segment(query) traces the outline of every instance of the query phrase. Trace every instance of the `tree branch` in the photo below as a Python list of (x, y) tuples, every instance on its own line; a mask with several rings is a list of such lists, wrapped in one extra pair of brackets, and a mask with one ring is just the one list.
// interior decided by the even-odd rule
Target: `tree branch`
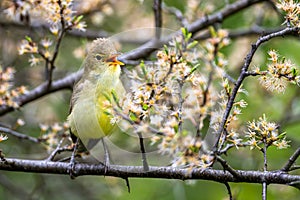
[[(16, 101), (20, 107), (41, 97), (60, 90), (65, 89), (72, 89), (73, 86), (76, 81), (80, 78), (82, 71), (78, 71), (78, 72), (73, 73), (61, 79), (52, 82), (51, 86), (48, 90), (48, 82), (43, 83), (27, 93), (18, 97)], [(14, 108), (12, 107), (4, 106), (0, 106), (0, 116), (1, 116), (9, 112), (14, 110)]]
[(153, 3), (154, 18), (155, 22), (155, 26), (156, 30), (155, 31), (155, 35), (156, 39), (160, 39), (161, 35), (162, 19), (162, 0), (154, 0)]
[(229, 99), (227, 103), (226, 108), (221, 121), (217, 134), (218, 139), (217, 139), (215, 145), (214, 143), (213, 151), (218, 154), (218, 146), (220, 138), (222, 134), (221, 134), (224, 130), (226, 128), (225, 126), (231, 110), (233, 106), (234, 102), (235, 99), (239, 89), (241, 87), (242, 83), (247, 76), (247, 72), (250, 65), (252, 61), (254, 55), (259, 46), (265, 42), (268, 41), (273, 38), (278, 37), (284, 36), (284, 35), (293, 33), (298, 34), (299, 28), (295, 27), (289, 28), (289, 27), (280, 31), (263, 36), (258, 39), (255, 44), (252, 44), (252, 47), (250, 51), (246, 56), (244, 65), (241, 67), (241, 71), (239, 76), (236, 82)]
[[(218, 22), (222, 21), (228, 17), (254, 4), (262, 2), (267, 0), (241, 0), (227, 6), (218, 12), (214, 14), (203, 17), (190, 24), (186, 27), (188, 31), (194, 34), (195, 33), (206, 28), (215, 23)], [(158, 41), (155, 39), (151, 40), (138, 48), (131, 51), (119, 57), (122, 61), (130, 60), (134, 60), (146, 57), (148, 55), (168, 42), (177, 35), (181, 34), (181, 30), (179, 30), (165, 38), (162, 38), (162, 39)]]
[(298, 148), (294, 153), (289, 159), (288, 161), (281, 170), (281, 171), (288, 172), (291, 168), (292, 166), (300, 155), (300, 147), (298, 147)]
[(0, 126), (0, 132), (1, 132), (11, 135), (20, 139), (23, 139), (31, 141), (35, 143), (40, 143), (41, 141), (42, 140), (34, 137), (32, 137), (28, 135), (23, 134), (9, 128), (3, 127)]
[[(279, 171), (275, 172), (269, 172), (249, 171), (235, 170), (239, 174), (238, 178), (228, 172), (223, 170), (205, 169), (193, 169), (191, 172), (190, 169), (184, 169), (169, 167), (150, 167), (148, 172), (145, 172), (142, 166), (128, 166), (112, 165), (105, 171), (105, 166), (101, 164), (93, 164), (77, 163), (74, 169), (75, 176), (94, 175), (120, 177), (120, 178), (125, 177), (148, 178), (171, 179), (177, 179), (181, 180), (194, 179), (210, 180), (222, 183), (227, 182), (238, 182), (257, 183), (261, 184), (266, 181), (269, 184), (285, 184), (287, 185), (295, 182), (300, 181), (300, 175), (291, 175), (283, 173)], [(46, 160), (27, 160), (6, 158), (5, 161), (0, 161), (0, 170), (17, 171), (39, 173), (69, 175), (69, 163), (45, 161)]]

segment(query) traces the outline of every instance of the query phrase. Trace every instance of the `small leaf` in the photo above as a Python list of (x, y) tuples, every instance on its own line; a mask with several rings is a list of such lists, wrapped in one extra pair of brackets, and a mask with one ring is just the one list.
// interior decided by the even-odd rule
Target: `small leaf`
[(187, 49), (190, 49), (194, 47), (198, 44), (198, 41), (193, 41), (193, 42), (188, 44), (187, 47)]
[(297, 69), (293, 67), (292, 70), (292, 76), (295, 77), (298, 75), (298, 70)]
[(169, 53), (167, 45), (164, 45), (164, 51), (166, 55), (169, 55)]
[(80, 22), (83, 18), (83, 15), (79, 15), (81, 16), (77, 16), (74, 20), (75, 24), (76, 23)]
[(186, 38), (188, 33), (187, 28), (183, 27), (181, 29), (182, 35), (183, 33), (184, 38)]
[(192, 33), (188, 33), (186, 37), (186, 41), (187, 41), (192, 37)]
[(178, 125), (176, 125), (173, 127), (175, 132), (177, 133), (178, 131)]
[(145, 67), (144, 61), (142, 60), (140, 64), (141, 70), (142, 68), (142, 72), (144, 76), (144, 77), (148, 77), (147, 76), (148, 73), (146, 68)]
[(214, 27), (212, 26), (210, 26), (209, 29), (211, 36), (215, 38), (216, 36), (217, 38), (217, 33)]
[(119, 101), (116, 91), (113, 89), (112, 88), (111, 93), (113, 98), (116, 103), (120, 102)]
[(25, 39), (30, 43), (32, 43), (32, 41), (31, 37), (27, 36), (25, 36)]
[(286, 136), (286, 132), (281, 133), (279, 136), (278, 134), (278, 139), (282, 139)]
[(142, 109), (146, 111), (147, 109), (148, 111), (149, 105), (144, 103), (142, 106)]
[(103, 95), (106, 99), (107, 100), (111, 103), (111, 99), (110, 95), (105, 92), (102, 93)]
[(138, 121), (138, 119), (136, 115), (136, 114), (131, 111), (129, 113), (129, 117), (132, 121), (136, 122), (134, 121)]
[(103, 112), (105, 115), (112, 116), (112, 115), (108, 110), (104, 110)]
[(196, 70), (200, 65), (200, 63), (197, 63), (191, 70), (190, 74), (192, 74), (195, 70), (196, 72)]

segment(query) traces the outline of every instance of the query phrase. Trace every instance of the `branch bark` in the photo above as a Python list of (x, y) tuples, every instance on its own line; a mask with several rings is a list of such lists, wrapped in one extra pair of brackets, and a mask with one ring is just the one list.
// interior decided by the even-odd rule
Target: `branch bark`
[[(256, 171), (249, 171), (235, 170), (239, 174), (238, 178), (228, 172), (223, 170), (207, 169), (193, 169), (191, 172), (190, 169), (184, 169), (169, 167), (149, 167), (149, 171), (145, 172), (143, 166), (129, 166), (111, 165), (107, 170), (103, 164), (90, 164), (80, 163), (75, 165), (74, 170), (74, 175), (78, 176), (91, 175), (120, 177), (121, 178), (148, 178), (171, 179), (177, 179), (181, 180), (196, 179), (216, 181), (221, 183), (228, 182), (239, 182), (256, 183), (261, 184), (266, 181), (269, 184), (284, 184), (288, 185), (300, 181), (300, 175), (291, 175), (277, 171), (262, 172)], [(48, 161), (44, 160), (27, 160), (6, 158), (5, 160), (0, 162), (0, 170), (16, 171), (25, 172), (42, 173), (68, 175), (70, 166), (69, 163)]]
[[(60, 90), (67, 89), (71, 90), (72, 89), (75, 82), (80, 78), (82, 71), (78, 71), (78, 72), (73, 73), (61, 79), (57, 80), (53, 82), (52, 83), (50, 87), (48, 87), (48, 82), (46, 82), (38, 86), (32, 90), (16, 99), (16, 101), (20, 107), (41, 97)], [(0, 107), (0, 116), (1, 116), (9, 112), (14, 110), (14, 108), (12, 107), (4, 106)]]

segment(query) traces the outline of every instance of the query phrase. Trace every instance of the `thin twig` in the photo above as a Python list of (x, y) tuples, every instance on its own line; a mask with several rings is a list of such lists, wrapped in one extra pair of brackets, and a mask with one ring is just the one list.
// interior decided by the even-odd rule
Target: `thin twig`
[(225, 185), (228, 192), (229, 200), (233, 200), (232, 194), (230, 186), (228, 182), (224, 182), (224, 186)]
[(130, 185), (129, 178), (127, 177), (123, 177), (124, 181), (125, 180), (127, 188), (128, 193), (130, 193), (131, 190)]
[(49, 65), (51, 66), (48, 66), (48, 62), (46, 60), (47, 75), (48, 85), (48, 89), (50, 89), (52, 82), (53, 76), (53, 72), (55, 68), (55, 61), (58, 55), (59, 49), (60, 46), (63, 38), (66, 32), (69, 28), (65, 26), (64, 11), (65, 7), (63, 6), (61, 1), (58, 1), (58, 3), (60, 7), (60, 16), (61, 30), (58, 37), (55, 48), (52, 59), (50, 60)]
[[(220, 22), (227, 18), (235, 13), (239, 12), (245, 8), (258, 3), (266, 1), (267, 0), (251, 0), (253, 1), (245, 0), (240, 0), (225, 7), (216, 13), (203, 17), (188, 25), (187, 28), (188, 32), (192, 33), (193, 34), (210, 26), (211, 25), (215, 24), (216, 22)], [(120, 56), (119, 58), (122, 60), (134, 60), (146, 57), (148, 55), (165, 44), (171, 40), (176, 36), (181, 34), (181, 30), (179, 30), (165, 38), (163, 38), (159, 41), (155, 40), (151, 40), (143, 45), (127, 53)]]
[(291, 167), (289, 171), (292, 171), (300, 169), (300, 165), (293, 165), (295, 166)]
[(140, 150), (141, 150), (142, 158), (143, 167), (145, 172), (148, 171), (149, 171), (149, 166), (147, 161), (146, 152), (144, 144), (144, 142), (142, 134), (139, 132), (137, 132), (137, 134), (139, 138)]
[(57, 145), (56, 149), (53, 151), (51, 153), (47, 159), (45, 160), (49, 161), (53, 161), (56, 155), (62, 152), (68, 151), (72, 151), (75, 149), (71, 148), (69, 147), (71, 146), (67, 145), (63, 147), (61, 147), (62, 144), (65, 139), (65, 137), (61, 138), (61, 139)]
[(163, 2), (162, 7), (165, 11), (174, 15), (180, 23), (182, 27), (187, 27), (188, 23), (188, 21), (184, 16), (182, 12), (178, 9), (174, 7), (170, 7), (168, 6), (164, 3)]
[(0, 126), (0, 132), (2, 132), (8, 134), (9, 134), (20, 139), (23, 139), (28, 140), (35, 143), (39, 143), (43, 140), (42, 139), (33, 137), (30, 136), (16, 131), (9, 128), (3, 127)]
[(268, 183), (264, 182), (262, 184), (262, 200), (267, 200), (267, 184)]
[(220, 163), (224, 169), (225, 170), (231, 173), (234, 177), (238, 178), (240, 176), (237, 172), (237, 171), (232, 168), (227, 162), (227, 161), (223, 159), (219, 156), (216, 157), (216, 158), (219, 163), (220, 161)]
[(228, 144), (223, 148), (219, 151), (220, 156), (221, 154), (225, 154), (232, 148), (236, 146), (239, 147), (245, 147), (250, 145), (247, 143), (240, 143), (238, 144)]
[(300, 154), (300, 147), (298, 147), (298, 148), (289, 159), (288, 161), (281, 170), (281, 171), (286, 172), (290, 171), (292, 166), (295, 162), (299, 156)]
[[(267, 138), (263, 138), (263, 148), (261, 150), (263, 154), (264, 161), (264, 165), (263, 170), (265, 172), (267, 172), (267, 149), (268, 145), (266, 139)], [(264, 181), (262, 184), (262, 200), (266, 200), (267, 198), (267, 182)]]
[(162, 21), (162, 0), (153, 0), (153, 9), (154, 13), (155, 27), (155, 37), (156, 39), (160, 39), (161, 35)]

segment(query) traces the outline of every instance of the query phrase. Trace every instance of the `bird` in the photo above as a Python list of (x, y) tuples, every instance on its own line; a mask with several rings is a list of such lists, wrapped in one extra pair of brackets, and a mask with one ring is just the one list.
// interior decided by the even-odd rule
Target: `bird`
[[(70, 127), (71, 137), (74, 143), (77, 141), (84, 145), (87, 150), (92, 147), (94, 142), (89, 141), (98, 141), (112, 134), (116, 128), (117, 124), (113, 122), (111, 112), (108, 107), (108, 102), (113, 102), (114, 94), (118, 95), (118, 99), (121, 99), (125, 94), (125, 90), (120, 79), (121, 71), (121, 67), (125, 64), (117, 59), (118, 54), (119, 55), (110, 39), (102, 38), (98, 38), (92, 42), (90, 47), (88, 50), (87, 55), (82, 65), (83, 69), (83, 74), (80, 80), (74, 85), (70, 105), (70, 113), (67, 119)], [(109, 161), (106, 157), (105, 159), (105, 163)], [(103, 140), (102, 140), (105, 152), (105, 146)]]

